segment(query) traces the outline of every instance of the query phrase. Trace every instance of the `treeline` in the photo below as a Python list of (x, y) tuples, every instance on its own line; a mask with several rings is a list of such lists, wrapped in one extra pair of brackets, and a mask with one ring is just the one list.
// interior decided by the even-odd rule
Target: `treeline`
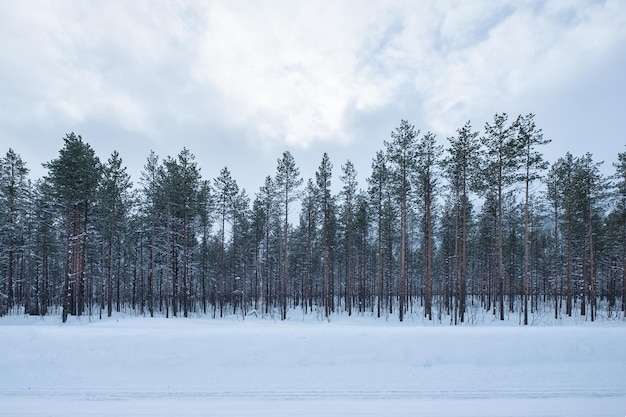
[(530, 313), (551, 311), (555, 318), (580, 314), (594, 321), (598, 312), (619, 318), (626, 308), (626, 152), (617, 154), (614, 176), (604, 176), (591, 155), (566, 155), (549, 165), (540, 151), (547, 142), (531, 114), (510, 121), (506, 114), (496, 114), (480, 133), (467, 123), (442, 147), (431, 132), (422, 134), (404, 119), (373, 158), (366, 188), (360, 188), (354, 166), (349, 160), (340, 166), (340, 193), (332, 194), (333, 164), (325, 153), (314, 176), (305, 182), (292, 155), (286, 150), (278, 160), (276, 170), (251, 197), (224, 167), (215, 179), (203, 179), (192, 153), (184, 148), (176, 157), (160, 158), (152, 152), (147, 158), (139, 183), (134, 187), (118, 152), (101, 162), (89, 144), (73, 133), (67, 135), (57, 158), (45, 164), (49, 174), (31, 183), (25, 162), (11, 148), (0, 161), (0, 315), (23, 313), (37, 315), (62, 312), (64, 322), (69, 315), (107, 315), (129, 309), (140, 314), (173, 316), (242, 314), (270, 315), (286, 319), (289, 308), (324, 317), (340, 311), (348, 314), (397, 315), (401, 321), (409, 314), (420, 314), (431, 320), (467, 321), (469, 307), (483, 309), (502, 321), (508, 313), (519, 313), (526, 325)]

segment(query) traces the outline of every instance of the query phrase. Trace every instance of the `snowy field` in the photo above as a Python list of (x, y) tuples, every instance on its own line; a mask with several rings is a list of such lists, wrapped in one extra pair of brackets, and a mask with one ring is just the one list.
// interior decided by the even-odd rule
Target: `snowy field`
[(335, 318), (332, 322), (292, 319), (285, 322), (255, 319), (172, 319), (117, 316), (111, 319), (90, 321), (86, 316), (61, 325), (59, 317), (35, 317), (13, 316), (0, 318), (0, 416), (434, 416), (626, 416), (626, 321), (521, 327), (515, 323), (456, 327), (360, 318)]

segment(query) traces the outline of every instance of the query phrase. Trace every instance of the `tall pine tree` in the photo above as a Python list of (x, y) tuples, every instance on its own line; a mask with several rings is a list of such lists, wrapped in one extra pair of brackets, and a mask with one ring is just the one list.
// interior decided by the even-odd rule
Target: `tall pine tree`
[(391, 141), (385, 141), (386, 151), (386, 157), (389, 162), (390, 179), (394, 194), (398, 200), (400, 215), (400, 235), (398, 293), (399, 303), (399, 320), (403, 321), (407, 306), (408, 293), (407, 276), (408, 227), (409, 203), (417, 167), (418, 147), (417, 137), (419, 133), (407, 120), (402, 120), (399, 126), (391, 134)]
[(96, 192), (101, 176), (101, 164), (94, 151), (89, 144), (85, 143), (79, 135), (70, 132), (64, 139), (64, 146), (59, 153), (59, 157), (44, 165), (49, 171), (48, 178), (53, 187), (56, 199), (64, 215), (65, 221), (64, 226), (67, 252), (63, 310), (63, 322), (67, 320), (68, 315), (82, 315), (85, 305), (85, 282), (86, 252), (88, 241), (88, 225), (91, 206), (96, 196)]

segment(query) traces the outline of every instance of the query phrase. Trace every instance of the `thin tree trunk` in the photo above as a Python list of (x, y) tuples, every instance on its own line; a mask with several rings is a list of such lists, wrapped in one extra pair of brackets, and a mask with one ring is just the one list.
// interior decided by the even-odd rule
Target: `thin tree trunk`
[(376, 270), (377, 282), (378, 297), (377, 304), (377, 317), (380, 318), (381, 316), (381, 309), (383, 302), (384, 298), (383, 281), (383, 242), (382, 227), (383, 223), (382, 214), (382, 194), (383, 193), (379, 192), (378, 209), (378, 228), (377, 232), (378, 236), (377, 241), (377, 272)]
[[(626, 245), (623, 246), (625, 246), (623, 250), (622, 259), (622, 302), (621, 304), (622, 308), (622, 312), (626, 313)], [(625, 241), (626, 243), (626, 238)]]
[(148, 306), (151, 317), (154, 317), (154, 290), (153, 285), (154, 271), (155, 257), (154, 253), (155, 249), (155, 234), (156, 234), (154, 230), (155, 224), (153, 223), (151, 231), (151, 238), (149, 254), (149, 258), (148, 281), (147, 285), (148, 287)]
[(465, 322), (465, 317), (467, 297), (467, 226), (468, 219), (467, 218), (467, 195), (465, 191), (461, 197), (461, 239), (461, 250), (459, 274), (460, 286), (459, 305), (460, 321)]
[(498, 187), (498, 218), (497, 222), (498, 256), (498, 270), (499, 292), (500, 321), (504, 321), (504, 287), (505, 281), (504, 270), (503, 247), (503, 218), (502, 195), (501, 174)]
[(525, 221), (524, 244), (524, 270), (523, 287), (524, 321), (524, 325), (528, 325), (528, 307), (530, 264), (530, 225), (529, 202), (529, 167), (527, 163), (526, 168), (525, 197)]
[(589, 298), (591, 313), (591, 321), (595, 321), (596, 305), (596, 284), (594, 258), (593, 232), (592, 221), (592, 214), (590, 208), (589, 223), (588, 231), (589, 247), (589, 292), (590, 290)]
[(183, 283), (182, 287), (183, 309), (183, 313), (184, 317), (188, 317), (189, 309), (189, 301), (190, 291), (188, 285), (189, 275), (189, 262), (188, 239), (188, 228), (186, 215), (183, 222), (183, 277), (182, 275)]
[(425, 286), (425, 310), (429, 320), (432, 320), (432, 236), (431, 213), (431, 201), (430, 190), (427, 190), (425, 197), (425, 202), (426, 214), (425, 212), (426, 230), (425, 242), (426, 254)]
[(407, 240), (407, 209), (406, 192), (403, 191), (401, 203), (401, 239), (400, 250), (399, 293), (399, 320), (403, 322), (405, 310), (405, 305), (407, 294), (407, 283), (406, 262)]
[(572, 313), (572, 278), (573, 268), (572, 249), (572, 233), (571, 228), (570, 221), (568, 221), (568, 231), (567, 254), (567, 267), (566, 290), (566, 314), (571, 317)]
[[(283, 228), (284, 238), (284, 256), (283, 263), (284, 269), (282, 278), (281, 283), (281, 319), (286, 321), (287, 311), (287, 282), (289, 270), (289, 259), (288, 224), (288, 206), (289, 208), (288, 199), (289, 198), (288, 191), (288, 186), (286, 186), (285, 191), (285, 215)], [(289, 179), (287, 179), (285, 184), (289, 184)]]
[(554, 318), (558, 320), (559, 306), (559, 298), (560, 294), (559, 287), (560, 283), (559, 276), (559, 244), (558, 221), (558, 208), (555, 202), (554, 221), (554, 256), (553, 260), (554, 270)]
[(108, 317), (112, 317), (113, 293), (113, 267), (114, 263), (113, 256), (113, 241), (112, 232), (109, 240), (108, 255), (108, 277), (107, 281), (108, 285), (107, 304), (107, 313)]

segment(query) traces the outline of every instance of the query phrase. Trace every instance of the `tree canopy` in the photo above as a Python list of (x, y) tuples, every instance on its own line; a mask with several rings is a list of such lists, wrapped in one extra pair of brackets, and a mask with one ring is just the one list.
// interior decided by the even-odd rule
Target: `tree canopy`
[(62, 313), (63, 317), (124, 311), (150, 315), (231, 314), (266, 316), (287, 319), (293, 309), (327, 318), (336, 313), (423, 318), (458, 323), (471, 319), (471, 310), (483, 309), (499, 320), (519, 314), (520, 323), (528, 324), (533, 316), (550, 310), (555, 318), (576, 315), (588, 319), (624, 317), (626, 298), (626, 152), (617, 152), (613, 175), (605, 175), (591, 154), (576, 156), (569, 153), (551, 163), (544, 158), (542, 149), (548, 142), (531, 113), (512, 120), (502, 112), (476, 132), (469, 121), (443, 142), (430, 132), (424, 134), (403, 119), (373, 158), (365, 189), (360, 188), (357, 171), (350, 159), (339, 165), (340, 191), (335, 195), (331, 186), (334, 166), (326, 152), (313, 178), (303, 179), (292, 153), (286, 150), (278, 160), (274, 175), (266, 175), (262, 186), (251, 197), (224, 166), (215, 178), (205, 178), (191, 151), (183, 148), (178, 155), (162, 158), (151, 152), (135, 188), (118, 151), (102, 164), (91, 146), (78, 135), (67, 133), (57, 157), (44, 164), (49, 174), (32, 182), (25, 162), (10, 148), (0, 162), (0, 315)]

